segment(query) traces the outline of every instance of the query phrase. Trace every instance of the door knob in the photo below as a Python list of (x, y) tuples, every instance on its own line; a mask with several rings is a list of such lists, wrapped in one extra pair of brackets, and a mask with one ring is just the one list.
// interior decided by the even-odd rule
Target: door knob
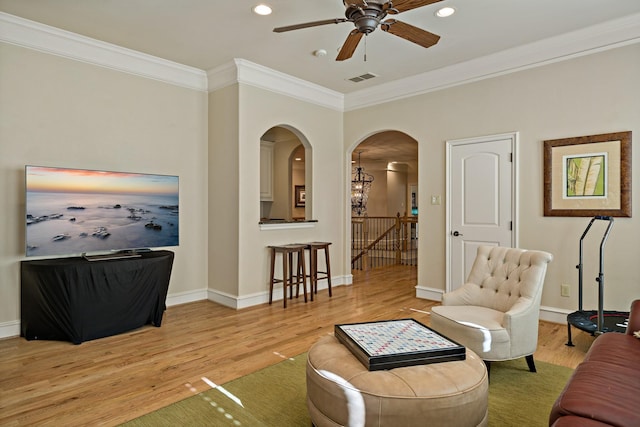
[(454, 231), (450, 234), (453, 234), (451, 235), (455, 237), (462, 236), (464, 235), (462, 234), (457, 231)]

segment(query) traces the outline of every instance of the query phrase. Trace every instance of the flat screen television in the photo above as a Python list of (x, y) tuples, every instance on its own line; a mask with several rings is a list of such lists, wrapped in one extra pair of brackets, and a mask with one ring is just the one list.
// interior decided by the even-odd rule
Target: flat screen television
[(35, 166), (27, 165), (25, 169), (26, 191), (26, 256), (66, 256), (133, 252), (162, 247), (179, 246), (179, 176)]

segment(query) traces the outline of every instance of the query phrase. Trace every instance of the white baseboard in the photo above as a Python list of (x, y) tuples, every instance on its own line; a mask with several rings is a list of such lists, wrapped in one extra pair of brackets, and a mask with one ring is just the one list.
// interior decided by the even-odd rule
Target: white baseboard
[(6, 322), (0, 324), (0, 339), (5, 338), (16, 337), (20, 335), (21, 325), (19, 319), (14, 321)]
[(191, 291), (179, 293), (174, 293), (167, 295), (166, 304), (167, 307), (193, 302), (197, 301), (206, 300), (208, 294), (206, 289), (200, 289), (202, 290)]
[(442, 299), (443, 290), (422, 286), (415, 286), (416, 292), (416, 297), (419, 298), (431, 300), (440, 302)]
[(238, 303), (237, 305), (238, 297), (224, 292), (213, 289), (207, 289), (207, 300), (214, 302), (221, 305), (235, 309), (238, 309)]
[(569, 310), (552, 307), (544, 306), (540, 306), (540, 320), (561, 324), (567, 324), (567, 315), (573, 312), (575, 310)]
[[(208, 299), (219, 304), (236, 309), (241, 309), (269, 302), (269, 291), (265, 291), (239, 297), (212, 289), (208, 289)], [(345, 285), (352, 285), (353, 276), (351, 274), (332, 278), (332, 288)], [(272, 301), (281, 301), (283, 298), (283, 290), (280, 286), (279, 288), (274, 289)], [(322, 279), (318, 281), (318, 290), (328, 289), (328, 283), (326, 279)]]

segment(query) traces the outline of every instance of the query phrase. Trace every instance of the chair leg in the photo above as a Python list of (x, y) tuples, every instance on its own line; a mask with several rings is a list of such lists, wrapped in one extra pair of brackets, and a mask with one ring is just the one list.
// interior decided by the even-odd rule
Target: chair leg
[[(306, 276), (307, 274), (305, 262), (305, 251), (302, 247), (298, 253), (298, 257), (299, 267), (301, 267), (301, 272), (298, 279), (298, 283), (302, 282), (303, 291), (304, 293), (304, 298), (305, 304), (307, 301), (307, 297)], [(314, 296), (311, 296), (312, 301)]]
[[(287, 288), (289, 287), (288, 283), (289, 269), (288, 257), (289, 258), (288, 254), (284, 253), (283, 254), (283, 307), (286, 308), (287, 298)], [(290, 294), (291, 296), (292, 289), (291, 287), (290, 292), (291, 290)]]
[(330, 260), (329, 251), (328, 245), (327, 245), (324, 250), (325, 254), (326, 272), (327, 279), (328, 283), (328, 287), (329, 297), (333, 296), (332, 295), (331, 276)]
[(317, 295), (317, 282), (318, 278), (317, 273), (317, 251), (313, 245), (309, 249), (310, 267), (310, 274), (309, 272), (310, 280), (310, 290), (312, 301), (315, 293)]
[(534, 361), (533, 355), (526, 355), (525, 358), (527, 362), (530, 372), (535, 373), (537, 372), (536, 369)]
[(270, 250), (271, 254), (270, 273), (270, 289), (269, 300), (269, 304), (272, 304), (273, 291), (274, 283), (274, 279), (275, 261), (276, 253), (275, 249), (271, 248)]
[[(290, 254), (290, 272), (291, 270), (290, 279), (291, 290), (293, 288), (293, 284), (295, 283), (296, 287), (296, 293), (295, 295), (297, 299), (299, 297), (300, 283), (301, 266), (300, 261), (299, 252), (296, 252), (296, 259), (297, 263), (295, 269), (295, 276), (293, 271), (294, 261), (294, 257), (293, 259), (294, 254), (292, 251)], [(296, 281), (294, 282), (294, 276)], [(292, 295), (291, 297), (290, 299), (292, 299)]]
[[(533, 355), (529, 355), (525, 357), (530, 372), (535, 373), (537, 372), (534, 361)], [(491, 362), (486, 360), (484, 360), (485, 365), (487, 370), (488, 377), (490, 377), (491, 366)]]

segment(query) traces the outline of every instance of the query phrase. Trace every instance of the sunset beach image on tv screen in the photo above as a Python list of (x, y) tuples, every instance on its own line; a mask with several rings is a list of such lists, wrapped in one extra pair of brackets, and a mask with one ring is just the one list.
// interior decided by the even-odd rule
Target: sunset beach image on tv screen
[(179, 245), (179, 176), (32, 166), (25, 166), (26, 188), (26, 256), (48, 256), (77, 255), (93, 253), (175, 246)]

